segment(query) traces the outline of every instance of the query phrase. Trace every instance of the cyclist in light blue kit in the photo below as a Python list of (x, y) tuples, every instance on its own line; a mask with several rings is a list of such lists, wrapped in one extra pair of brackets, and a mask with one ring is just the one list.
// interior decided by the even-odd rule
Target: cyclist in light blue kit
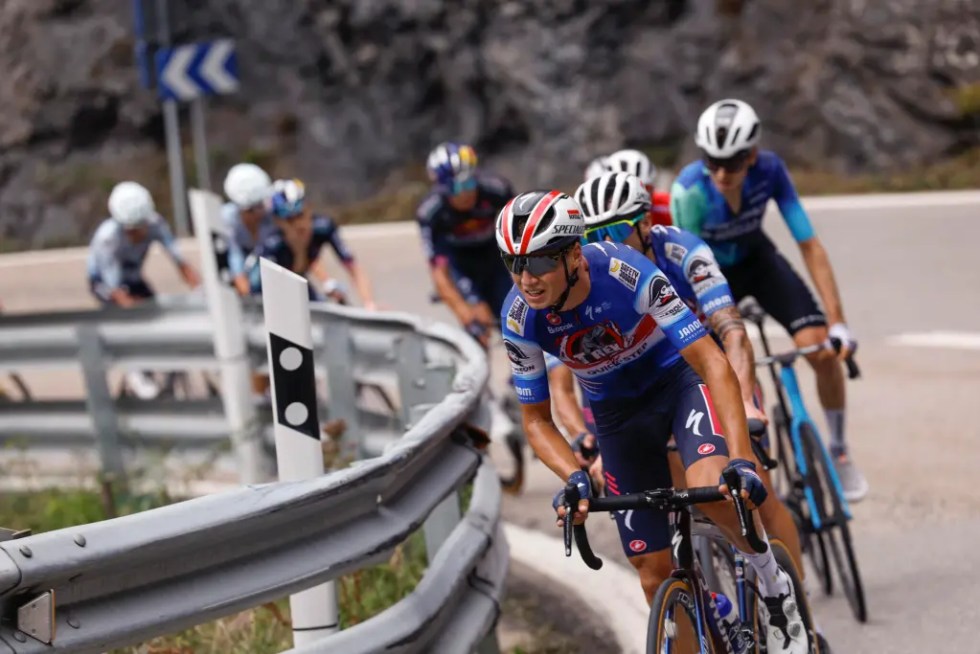
[[(573, 370), (590, 402), (608, 479), (621, 494), (671, 486), (666, 447), (673, 433), (689, 487), (719, 484), (723, 469), (739, 474), (745, 496), (758, 506), (766, 499), (766, 490), (755, 469), (738, 382), (727, 359), (657, 266), (631, 247), (610, 243), (580, 244), (585, 227), (578, 203), (559, 191), (524, 193), (512, 199), (497, 216), (496, 244), (515, 285), (504, 304), (500, 319), (527, 438), (540, 459), (565, 482), (576, 483), (582, 496), (574, 520), (585, 520), (592, 486), (570, 447), (553, 422), (544, 354), (549, 353)], [(809, 645), (792, 584), (769, 550), (762, 554), (751, 553), (729, 504), (702, 504), (703, 510), (741, 551), (757, 573), (769, 653), (807, 654)], [(668, 515), (660, 510), (615, 514), (624, 552), (638, 572), (648, 603), (671, 570)], [(688, 417), (693, 412), (702, 416), (699, 427)], [(560, 495), (554, 504), (563, 517)]]
[[(766, 311), (790, 333), (797, 347), (816, 346), (833, 338), (841, 341), (840, 359), (858, 346), (846, 324), (841, 299), (827, 252), (812, 227), (782, 160), (775, 153), (757, 148), (762, 126), (754, 110), (744, 101), (729, 99), (714, 103), (700, 117), (695, 141), (703, 153), (703, 159), (687, 165), (676, 178), (671, 191), (671, 212), (676, 225), (701, 237), (711, 248), (737, 299), (752, 294)], [(816, 373), (818, 393), (830, 428), (831, 450), (848, 501), (858, 501), (866, 495), (869, 485), (848, 455), (845, 437), (845, 388), (843, 371), (831, 349), (825, 349), (806, 357)], [(818, 307), (806, 284), (777, 250), (761, 228), (768, 201), (774, 200), (800, 249), (810, 275), (825, 307), (826, 316)]]

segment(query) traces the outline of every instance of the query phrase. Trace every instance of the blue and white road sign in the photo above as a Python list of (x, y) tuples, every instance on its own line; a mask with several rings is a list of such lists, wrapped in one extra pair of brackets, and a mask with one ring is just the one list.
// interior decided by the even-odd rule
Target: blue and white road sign
[(234, 41), (227, 39), (210, 42), (182, 45), (171, 48), (163, 48), (156, 53), (156, 67), (160, 100), (188, 101), (204, 96), (227, 94), (237, 91), (239, 87), (239, 79)]

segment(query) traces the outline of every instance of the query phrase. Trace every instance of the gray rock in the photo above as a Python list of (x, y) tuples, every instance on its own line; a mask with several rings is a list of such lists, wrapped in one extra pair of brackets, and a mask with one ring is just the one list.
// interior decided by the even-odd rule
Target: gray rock
[[(489, 0), (211, 0), (206, 3), (171, 0), (174, 32), (182, 42), (230, 35), (237, 40), (243, 85), (239, 95), (210, 101), (210, 140), (216, 181), (237, 159), (255, 157), (275, 174), (305, 176), (317, 202), (338, 205), (416, 180), (426, 152), (440, 140), (457, 139), (475, 143), (484, 162), (530, 187), (575, 186), (585, 163), (597, 154), (625, 146), (663, 147), (696, 156), (690, 134), (701, 110), (715, 99), (733, 95), (751, 102), (764, 120), (764, 141), (792, 164), (842, 171), (884, 171), (936, 161), (951, 152), (978, 143), (978, 115), (964, 115), (952, 92), (980, 81), (980, 4), (970, 0), (817, 0), (803, 4), (774, 0), (605, 0), (539, 0), (520, 2)], [(115, 0), (3, 0), (0, 9), (0, 235), (33, 246), (86, 238), (104, 211), (105, 196), (113, 181), (128, 176), (147, 183), (165, 212), (169, 207), (160, 107), (153, 92), (140, 87), (134, 62), (131, 5)]]

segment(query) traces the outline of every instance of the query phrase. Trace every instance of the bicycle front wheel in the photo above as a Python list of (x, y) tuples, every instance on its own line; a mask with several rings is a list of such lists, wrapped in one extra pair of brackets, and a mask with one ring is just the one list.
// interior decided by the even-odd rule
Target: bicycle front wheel
[(685, 579), (671, 578), (661, 584), (652, 602), (648, 628), (646, 652), (650, 654), (714, 654), (715, 650), (710, 642), (700, 642), (696, 628), (697, 620), (693, 597), (694, 591)]
[[(820, 534), (836, 570), (845, 594), (855, 619), (864, 624), (867, 620), (867, 607), (860, 573), (849, 530), (848, 518), (844, 511), (842, 499), (832, 481), (832, 474), (830, 460), (809, 424), (803, 424), (800, 435), (809, 454), (812, 467), (811, 482), (814, 487), (814, 495), (820, 498), (819, 502), (823, 513)], [(824, 553), (824, 564), (829, 563)]]

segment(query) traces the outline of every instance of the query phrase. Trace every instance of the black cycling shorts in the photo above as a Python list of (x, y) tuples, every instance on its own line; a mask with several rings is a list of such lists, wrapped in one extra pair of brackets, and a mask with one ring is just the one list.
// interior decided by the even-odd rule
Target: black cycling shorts
[(792, 335), (805, 328), (813, 326), (825, 326), (827, 322), (824, 314), (818, 307), (811, 291), (785, 258), (769, 243), (750, 252), (746, 259), (736, 265), (721, 269), (737, 301), (749, 295), (755, 297), (764, 310)]
[[(636, 398), (595, 401), (591, 403), (597, 439), (602, 457), (607, 494), (618, 495), (673, 486), (667, 456), (667, 444), (673, 434), (685, 469), (706, 457), (727, 456), (729, 452), (707, 387), (696, 373), (684, 362), (679, 362), (656, 383)], [(614, 512), (624, 552), (629, 557), (655, 552), (669, 547), (671, 534), (667, 512), (656, 510), (632, 510)]]

